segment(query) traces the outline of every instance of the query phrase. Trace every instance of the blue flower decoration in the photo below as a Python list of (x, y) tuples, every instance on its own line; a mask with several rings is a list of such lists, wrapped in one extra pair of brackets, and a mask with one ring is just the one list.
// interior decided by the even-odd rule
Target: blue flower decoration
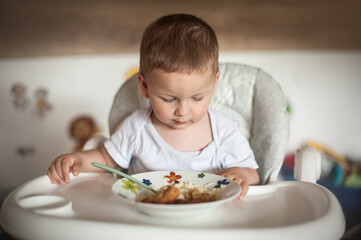
[(217, 185), (213, 188), (221, 188), (221, 185), (226, 185), (230, 183), (227, 179), (225, 179), (217, 181)]
[(143, 181), (142, 182), (148, 186), (150, 186), (152, 184), (149, 179), (143, 179)]

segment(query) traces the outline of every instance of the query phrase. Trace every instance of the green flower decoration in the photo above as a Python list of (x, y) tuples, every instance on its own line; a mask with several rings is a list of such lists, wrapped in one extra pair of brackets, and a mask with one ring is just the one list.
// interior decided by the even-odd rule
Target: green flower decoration
[(199, 175), (198, 173), (198, 178), (204, 178), (205, 176), (205, 174), (204, 173), (200, 173)]
[(139, 190), (142, 189), (138, 186), (134, 186), (134, 182), (129, 180), (128, 181), (124, 179), (122, 179), (122, 182), (126, 185), (123, 185), (123, 188), (131, 191), (132, 193), (137, 194), (136, 190)]

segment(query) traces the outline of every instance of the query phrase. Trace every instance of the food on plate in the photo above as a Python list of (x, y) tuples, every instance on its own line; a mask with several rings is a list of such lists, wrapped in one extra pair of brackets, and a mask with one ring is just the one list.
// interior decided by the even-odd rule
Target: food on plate
[(142, 202), (149, 203), (169, 204), (170, 204), (175, 201), (180, 194), (180, 190), (177, 188), (173, 186), (170, 185), (160, 190), (154, 195), (146, 198), (142, 200)]
[(145, 203), (168, 204), (182, 204), (199, 203), (215, 201), (220, 194), (219, 189), (210, 189), (198, 186), (200, 185), (187, 182), (183, 182), (175, 184), (164, 186), (154, 195), (145, 198), (140, 201)]

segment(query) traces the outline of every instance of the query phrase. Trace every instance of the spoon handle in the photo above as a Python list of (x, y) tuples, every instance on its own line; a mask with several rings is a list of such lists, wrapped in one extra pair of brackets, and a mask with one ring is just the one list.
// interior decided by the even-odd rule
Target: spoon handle
[(92, 162), (92, 165), (99, 168), (112, 172), (121, 176), (136, 183), (141, 186), (153, 192), (153, 193), (157, 193), (158, 192), (147, 185), (132, 177), (122, 172), (105, 165), (96, 162)]

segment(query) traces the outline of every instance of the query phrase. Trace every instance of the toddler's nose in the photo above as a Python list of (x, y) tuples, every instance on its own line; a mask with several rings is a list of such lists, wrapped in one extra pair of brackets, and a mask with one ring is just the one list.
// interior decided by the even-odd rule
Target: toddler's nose
[(188, 113), (188, 108), (187, 104), (183, 101), (179, 103), (176, 109), (175, 114), (177, 116), (186, 116)]

